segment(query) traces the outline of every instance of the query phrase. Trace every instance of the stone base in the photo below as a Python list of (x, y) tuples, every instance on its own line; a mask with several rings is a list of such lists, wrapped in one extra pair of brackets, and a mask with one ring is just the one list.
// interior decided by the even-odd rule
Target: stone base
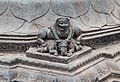
[(26, 52), (26, 56), (29, 57), (42, 60), (53, 62), (62, 63), (67, 64), (75, 60), (81, 56), (85, 54), (90, 52), (91, 50), (91, 48), (86, 46), (83, 46), (82, 50), (75, 52), (73, 55), (69, 57), (65, 56), (55, 56), (48, 53), (41, 53), (36, 51), (39, 49), (35, 48), (31, 48)]
[[(92, 50), (88, 47), (85, 48), (86, 51), (75, 59), (74, 59), (71, 61), (66, 63), (51, 61), (52, 60), (47, 61), (44, 59), (27, 57), (25, 53), (0, 53), (0, 82), (10, 82), (17, 80), (15, 81), (30, 82), (107, 82), (120, 81), (119, 79), (120, 77), (120, 55), (120, 44), (116, 44), (108, 46), (94, 50)], [(62, 56), (57, 56), (57, 58), (60, 57)], [(54, 55), (50, 55), (48, 56), (52, 56)], [(88, 50), (88, 51), (86, 50), (87, 48)], [(28, 56), (28, 51), (27, 54)], [(31, 49), (33, 49), (32, 47)], [(72, 55), (74, 56), (76, 55)], [(71, 58), (72, 56), (71, 57), (68, 58)], [(47, 56), (46, 58), (48, 58)], [(59, 59), (60, 61), (60, 58)]]

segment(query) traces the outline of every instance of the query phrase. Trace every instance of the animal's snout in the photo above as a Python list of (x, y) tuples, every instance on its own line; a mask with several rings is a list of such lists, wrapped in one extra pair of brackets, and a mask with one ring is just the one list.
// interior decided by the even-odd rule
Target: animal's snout
[(61, 48), (60, 53), (61, 51), (61, 55), (66, 56), (67, 54), (68, 53), (66, 48), (64, 47), (65, 48)]

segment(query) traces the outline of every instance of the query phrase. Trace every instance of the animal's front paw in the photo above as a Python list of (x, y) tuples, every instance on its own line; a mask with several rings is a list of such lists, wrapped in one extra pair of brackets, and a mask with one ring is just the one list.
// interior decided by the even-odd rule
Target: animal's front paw
[(68, 57), (72, 56), (73, 53), (68, 53), (67, 55)]
[(41, 47), (39, 48), (38, 48), (37, 52), (39, 52), (43, 53), (47, 52), (47, 47)]
[(42, 52), (44, 50), (42, 48), (38, 48), (37, 52)]
[(57, 56), (58, 56), (58, 52), (55, 52), (54, 55)]
[(53, 55), (57, 56), (58, 54), (57, 50), (50, 50), (49, 53)]

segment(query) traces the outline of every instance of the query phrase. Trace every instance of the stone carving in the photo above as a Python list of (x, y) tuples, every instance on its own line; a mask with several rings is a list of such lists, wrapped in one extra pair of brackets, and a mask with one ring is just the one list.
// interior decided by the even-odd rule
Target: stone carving
[[(107, 26), (115, 26), (119, 25), (120, 21), (119, 14), (120, 7), (119, 9), (119, 0), (90, 0), (92, 1), (86, 0), (68, 0), (70, 1), (62, 0), (63, 1), (57, 0), (35, 0), (0, 0), (0, 33), (4, 33), (4, 32), (8, 33), (13, 32), (16, 34), (18, 33), (19, 34), (30, 34), (36, 32), (37, 34), (38, 28), (49, 26), (58, 16), (63, 16), (73, 18), (80, 24), (81, 28), (88, 31), (90, 29), (88, 28), (94, 27), (94, 28), (98, 27), (98, 29), (103, 27), (103, 28)], [(34, 27), (34, 29), (33, 28), (31, 27)], [(10, 29), (8, 30), (5, 29)], [(34, 32), (32, 31), (34, 30)]]
[[(15, 3), (14, 0), (11, 0), (10, 6), (11, 8), (11, 12), (15, 15), (13, 16), (18, 17), (29, 22), (30, 22), (39, 17), (43, 16), (48, 12), (49, 8), (49, 4), (48, 5), (47, 1), (49, 2), (49, 0), (46, 1), (44, 0), (29, 0), (31, 1), (25, 0), (26, 1), (20, 0), (15, 0), (20, 2), (19, 3)], [(32, 5), (32, 9), (31, 7)], [(30, 13), (31, 12), (33, 13)], [(21, 13), (23, 14), (20, 14)]]
[[(0, 0), (0, 82), (59, 82), (120, 82), (120, 67), (119, 69), (120, 63), (120, 42), (119, 44), (120, 36), (120, 0)], [(50, 27), (49, 26), (53, 23), (55, 23)], [(67, 18), (61, 18), (63, 17), (69, 17)], [(82, 45), (88, 45), (86, 46), (80, 46)], [(48, 26), (49, 28), (44, 28)]]
[[(39, 47), (38, 52), (43, 52), (52, 54), (57, 55), (67, 56), (71, 56), (72, 54), (73, 53), (77, 51), (82, 49), (82, 48), (79, 41), (80, 40), (80, 36), (78, 39), (77, 37), (81, 35), (81, 31), (79, 27), (75, 27), (71, 25), (70, 20), (67, 18), (58, 18), (53, 26), (49, 27), (51, 28), (41, 30), (38, 34), (38, 42), (40, 45), (40, 49)], [(48, 40), (47, 42), (44, 40)]]

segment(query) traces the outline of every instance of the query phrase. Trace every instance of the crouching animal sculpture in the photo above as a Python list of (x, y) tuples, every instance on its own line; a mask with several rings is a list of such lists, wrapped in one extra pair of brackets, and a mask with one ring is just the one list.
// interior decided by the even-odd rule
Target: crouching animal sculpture
[(58, 18), (55, 23), (54, 25), (49, 28), (45, 29), (42, 29), (38, 34), (38, 42), (40, 46), (40, 49), (39, 47), (38, 52), (47, 53), (53, 54), (56, 55), (69, 56), (76, 51), (80, 50), (82, 49), (82, 45), (81, 47), (79, 40), (77, 42), (77, 39), (75, 38), (77, 38), (81, 35), (81, 31), (79, 27), (75, 27), (71, 25), (70, 20), (67, 18)]
[(48, 52), (49, 53), (55, 55), (59, 55), (59, 54), (63, 56), (67, 56), (71, 54), (68, 54), (69, 48), (69, 42), (65, 40), (61, 40), (53, 41), (50, 40), (49, 42), (48, 40), (46, 45), (39, 48), (38, 51), (44, 53)]

